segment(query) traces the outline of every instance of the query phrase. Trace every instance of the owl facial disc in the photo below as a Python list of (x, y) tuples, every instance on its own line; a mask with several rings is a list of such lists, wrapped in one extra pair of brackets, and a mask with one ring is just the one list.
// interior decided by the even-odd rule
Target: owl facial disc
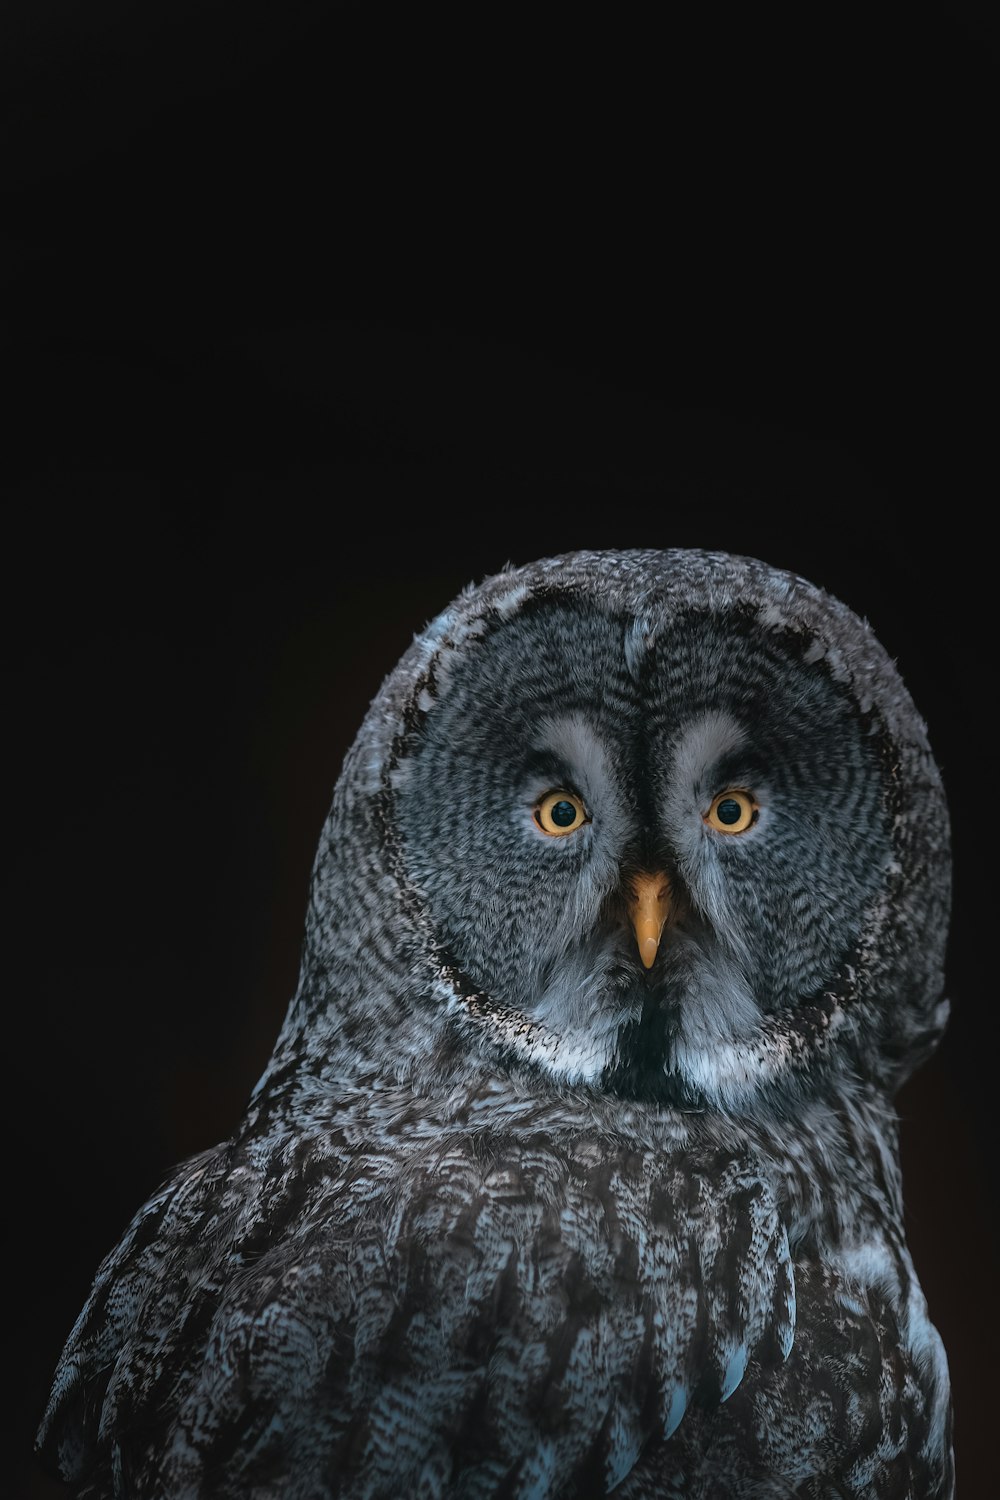
[[(478, 1059), (498, 1069), (526, 1065), (566, 1083), (638, 1099), (749, 1109), (757, 1096), (807, 1087), (831, 1070), (896, 1085), (943, 1027), (941, 940), (948, 904), (947, 808), (922, 724), (892, 662), (860, 618), (807, 582), (758, 562), (708, 552), (572, 553), (506, 572), (465, 593), (428, 626), (384, 685), (345, 768), (314, 875), (318, 903), (309, 928), (301, 990), (271, 1072), (275, 1077), (307, 1028), (325, 1059), (371, 1038), (373, 1066), (384, 1066), (379, 1039), (392, 1034), (393, 1073), (439, 1084)], [(394, 975), (405, 970), (412, 997), (402, 1011), (390, 1003)], [(386, 927), (387, 900), (398, 918)]]

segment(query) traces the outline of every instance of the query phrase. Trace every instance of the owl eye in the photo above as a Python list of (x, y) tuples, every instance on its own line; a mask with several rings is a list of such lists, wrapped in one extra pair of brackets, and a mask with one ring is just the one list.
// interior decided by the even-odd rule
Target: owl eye
[(746, 791), (737, 789), (729, 789), (714, 798), (704, 820), (711, 827), (720, 833), (737, 834), (744, 832), (757, 821), (759, 809), (751, 794)]
[(559, 789), (546, 794), (534, 811), (535, 822), (545, 833), (554, 836), (563, 836), (573, 832), (589, 820), (582, 800), (574, 794), (565, 790)]

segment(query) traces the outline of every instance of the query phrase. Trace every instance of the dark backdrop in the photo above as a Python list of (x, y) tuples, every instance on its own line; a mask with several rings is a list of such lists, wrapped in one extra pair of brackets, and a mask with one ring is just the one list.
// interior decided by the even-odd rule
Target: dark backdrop
[(6, 577), (14, 704), (7, 733), (22, 761), (10, 785), (16, 947), (27, 959), (8, 1005), (17, 1279), (8, 1477), (34, 1497), (59, 1493), (26, 1456), (56, 1358), (101, 1257), (170, 1165), (230, 1132), (265, 1061), (294, 985), (310, 862), (341, 760), (377, 687), (411, 636), (463, 586), (505, 564), (579, 547), (701, 545), (753, 554), (821, 583), (873, 621), (927, 718), (953, 806), (957, 885), (949, 968), (955, 1019), (940, 1053), (900, 1096), (909, 1227), (916, 1265), (952, 1362), (961, 1495), (987, 1495), (995, 1475), (990, 1393), (994, 1064), (981, 1032), (994, 1000), (984, 972), (997, 918), (985, 851), (995, 843), (996, 787), (984, 710), (995, 696), (992, 624), (996, 324), (989, 298), (987, 106), (995, 87), (991, 37), (973, 22), (845, 31), (709, 23), (652, 34), (605, 18), (601, 33), (523, 17), (462, 25), (298, 4), (266, 23), (228, 6), (103, 4), (9, 11), (4, 92), (13, 128), (7, 297)]

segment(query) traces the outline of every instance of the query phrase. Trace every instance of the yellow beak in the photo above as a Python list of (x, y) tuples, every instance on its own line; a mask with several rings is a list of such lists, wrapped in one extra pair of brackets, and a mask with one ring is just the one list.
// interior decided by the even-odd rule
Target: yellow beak
[(634, 877), (629, 902), (630, 919), (635, 933), (641, 959), (647, 969), (651, 967), (656, 957), (663, 929), (671, 910), (671, 889), (669, 879), (659, 872), (653, 875), (643, 874)]

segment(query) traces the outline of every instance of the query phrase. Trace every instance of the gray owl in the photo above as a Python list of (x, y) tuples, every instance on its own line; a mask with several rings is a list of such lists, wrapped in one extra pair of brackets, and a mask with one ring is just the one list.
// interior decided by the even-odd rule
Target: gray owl
[(79, 1496), (156, 1500), (549, 1500), (762, 1497), (922, 1500), (954, 1494), (948, 1369), (904, 1240), (894, 1093), (945, 1027), (941, 969), (949, 900), (948, 818), (924, 726), (893, 665), (864, 622), (813, 585), (753, 560), (697, 551), (577, 553), (506, 571), (465, 593), (415, 640), (378, 694), (343, 767), (314, 865), (299, 983), (267, 1069), (233, 1138), (183, 1164), (139, 1212), (103, 1265), (62, 1355), (38, 1442)]

